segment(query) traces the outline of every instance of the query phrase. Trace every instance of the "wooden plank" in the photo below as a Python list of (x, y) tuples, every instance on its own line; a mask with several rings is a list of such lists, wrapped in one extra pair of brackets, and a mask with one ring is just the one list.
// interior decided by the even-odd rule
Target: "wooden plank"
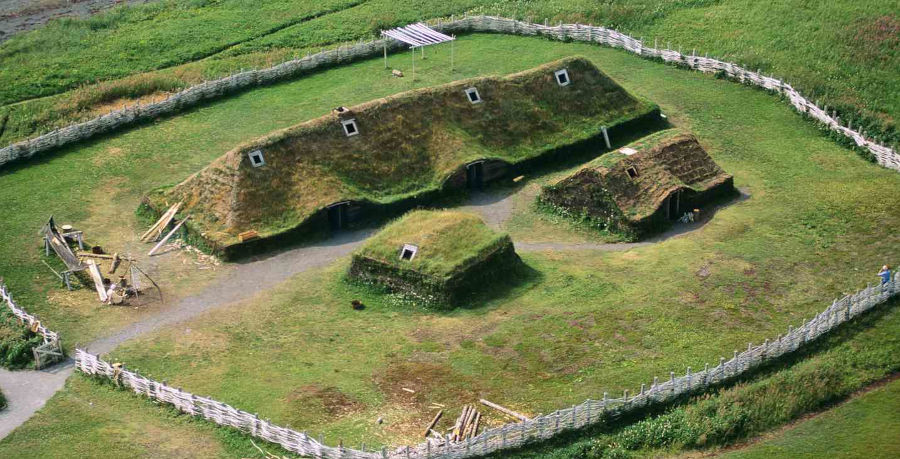
[(108, 302), (108, 297), (103, 282), (103, 278), (99, 269), (99, 267), (92, 259), (87, 262), (88, 267), (88, 271), (93, 280), (101, 302)]
[[(105, 254), (95, 254), (88, 252), (80, 251), (75, 254), (79, 257), (84, 258), (92, 258), (110, 260), (114, 260), (116, 256)], [(131, 262), (136, 260), (130, 257), (124, 257), (120, 255), (117, 255), (120, 260), (129, 261)]]
[(258, 232), (254, 230), (250, 230), (238, 234), (239, 243), (240, 242), (245, 242), (250, 240), (257, 239), (259, 236)]
[[(152, 239), (158, 238), (175, 216), (183, 203), (179, 202), (169, 208), (157, 222), (141, 236), (140, 240), (146, 242)], [(153, 234), (153, 238), (149, 237)]]
[(187, 216), (180, 222), (149, 252), (148, 251), (148, 256), (152, 256), (161, 246), (167, 242), (190, 217), (191, 216)]
[(480, 399), (480, 403), (484, 405), (495, 409), (503, 413), (520, 420), (524, 422), (531, 419), (521, 414), (509, 409), (489, 401), (484, 399)]
[(425, 430), (424, 436), (427, 438), (429, 434), (436, 425), (442, 416), (443, 412), (443, 410), (439, 410), (438, 412), (433, 419), (428, 425)]

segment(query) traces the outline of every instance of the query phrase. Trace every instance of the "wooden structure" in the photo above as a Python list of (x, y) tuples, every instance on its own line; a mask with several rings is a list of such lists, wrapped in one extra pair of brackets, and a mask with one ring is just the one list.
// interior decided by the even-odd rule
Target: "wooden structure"
[(0, 279), (0, 299), (23, 325), (28, 327), (32, 332), (42, 336), (43, 340), (42, 344), (32, 349), (35, 363), (35, 369), (40, 369), (65, 358), (61, 345), (58, 333), (52, 331), (47, 328), (35, 317), (17, 306), (13, 299), (12, 295)]
[[(453, 60), (454, 56), (453, 41), (455, 41), (455, 36), (447, 35), (437, 31), (420, 22), (420, 23), (413, 24), (381, 32), (381, 35), (401, 42), (408, 45), (411, 51), (412, 61), (412, 79), (415, 80), (415, 49), (420, 48), (424, 59), (424, 48), (427, 46), (450, 42), (451, 46), (450, 59), (450, 70), (453, 71)], [(385, 39), (383, 48), (385, 69), (388, 69), (387, 60), (387, 42)]]
[(43, 235), (45, 250), (45, 255), (49, 256), (51, 249), (63, 262), (66, 266), (66, 271), (59, 273), (51, 269), (64, 283), (69, 290), (72, 290), (70, 278), (71, 274), (88, 269), (88, 266), (79, 259), (71, 249), (68, 242), (67, 235), (76, 239), (79, 244), (79, 247), (83, 249), (83, 236), (81, 231), (62, 234), (57, 228), (53, 217), (51, 216), (48, 221), (42, 228), (41, 232)]

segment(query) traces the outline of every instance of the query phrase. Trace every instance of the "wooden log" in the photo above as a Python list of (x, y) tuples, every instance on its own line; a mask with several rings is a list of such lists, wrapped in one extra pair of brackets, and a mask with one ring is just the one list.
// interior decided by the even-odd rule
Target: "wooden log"
[(481, 417), (481, 413), (479, 411), (476, 415), (470, 434), (470, 438), (475, 438), (473, 437), (477, 436), (477, 432), (480, 422)]
[[(89, 252), (80, 251), (75, 254), (81, 258), (91, 258), (112, 260), (116, 257), (114, 255), (102, 254), (94, 254)], [(120, 260), (127, 261), (135, 261), (135, 258), (119, 256), (116, 253)]]
[(182, 204), (182, 202), (179, 202), (170, 207), (157, 222), (153, 225), (141, 236), (140, 240), (146, 242), (153, 233), (157, 234), (152, 239), (157, 238), (165, 229), (174, 217)]
[(480, 403), (484, 405), (495, 409), (503, 413), (520, 420), (524, 422), (531, 419), (521, 414), (497, 404), (484, 399), (480, 399)]
[(453, 441), (458, 441), (462, 432), (469, 408), (469, 405), (464, 405), (461, 413), (455, 425), (453, 430), (452, 437)]
[(469, 431), (475, 418), (477, 414), (477, 410), (475, 409), (474, 405), (470, 405), (470, 408), (468, 412), (467, 417), (464, 423), (464, 428), (460, 440), (465, 439), (469, 435)]
[(425, 430), (424, 436), (427, 438), (430, 432), (434, 432), (432, 430), (436, 425), (442, 416), (443, 412), (443, 410), (439, 410), (435, 416), (432, 420), (428, 425)]
[(245, 242), (250, 240), (257, 239), (259, 236), (257, 231), (253, 230), (249, 230), (238, 234), (239, 243), (240, 242)]
[(89, 260), (87, 264), (88, 264), (88, 271), (93, 280), (101, 302), (107, 302), (109, 298), (108, 297), (103, 283), (103, 279), (98, 266), (93, 260)]
[(171, 238), (190, 217), (191, 216), (187, 216), (180, 222), (149, 252), (148, 251), (148, 256), (152, 256), (157, 250)]
[(109, 274), (114, 274), (118, 267), (121, 261), (121, 259), (118, 254), (119, 253), (114, 253), (109, 271)]

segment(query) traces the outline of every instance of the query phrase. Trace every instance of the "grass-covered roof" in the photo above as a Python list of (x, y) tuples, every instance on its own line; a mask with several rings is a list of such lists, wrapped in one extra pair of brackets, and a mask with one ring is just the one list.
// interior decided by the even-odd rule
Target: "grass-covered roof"
[[(626, 217), (633, 220), (640, 220), (655, 212), (673, 190), (688, 189), (701, 192), (730, 178), (708, 155), (693, 135), (677, 129), (668, 129), (647, 136), (614, 152), (600, 156), (586, 165), (586, 169), (597, 171), (603, 178), (604, 185)], [(632, 167), (638, 176), (632, 178), (627, 171)]]
[[(278, 131), (237, 147), (173, 189), (151, 195), (151, 201), (185, 200), (185, 211), (193, 214), (193, 225), (209, 239), (222, 246), (235, 243), (238, 232), (254, 229), (263, 237), (290, 230), (327, 205), (342, 200), (363, 200), (386, 203), (411, 195), (440, 188), (444, 180), (470, 160), (497, 159), (514, 163), (599, 135), (601, 125), (612, 126), (650, 113), (656, 106), (631, 95), (584, 58), (567, 58), (509, 76), (476, 78), (408, 92), (350, 107), (349, 113), (328, 115)], [(345, 136), (340, 120), (354, 118), (361, 134), (351, 137)], [(254, 150), (262, 150), (266, 165), (254, 168), (246, 156)], [(552, 72), (566, 67), (572, 84), (559, 86)], [(475, 86), (483, 102), (472, 105), (463, 90)]]
[[(422, 210), (411, 212), (389, 224), (377, 234), (369, 239), (354, 255), (369, 258), (399, 269), (408, 269), (439, 278), (449, 277), (466, 268), (481, 257), (487, 252), (495, 249), (509, 240), (508, 235), (492, 230), (477, 215), (455, 211), (427, 211)], [(405, 243), (419, 247), (416, 255), (410, 260), (400, 260), (400, 252)]]

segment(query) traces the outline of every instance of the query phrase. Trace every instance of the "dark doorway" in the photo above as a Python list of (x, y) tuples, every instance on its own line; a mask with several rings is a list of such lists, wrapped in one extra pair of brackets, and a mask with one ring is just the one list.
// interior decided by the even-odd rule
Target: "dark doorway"
[(681, 217), (680, 212), (680, 197), (681, 191), (678, 191), (668, 197), (668, 204), (667, 215), (670, 220), (676, 220)]
[(467, 164), (467, 185), (469, 189), (482, 190), (484, 183), (484, 164), (482, 160), (478, 162)]
[(333, 204), (327, 208), (330, 227), (334, 232), (346, 228), (347, 220), (347, 213), (349, 206), (349, 202), (343, 202), (341, 203)]

